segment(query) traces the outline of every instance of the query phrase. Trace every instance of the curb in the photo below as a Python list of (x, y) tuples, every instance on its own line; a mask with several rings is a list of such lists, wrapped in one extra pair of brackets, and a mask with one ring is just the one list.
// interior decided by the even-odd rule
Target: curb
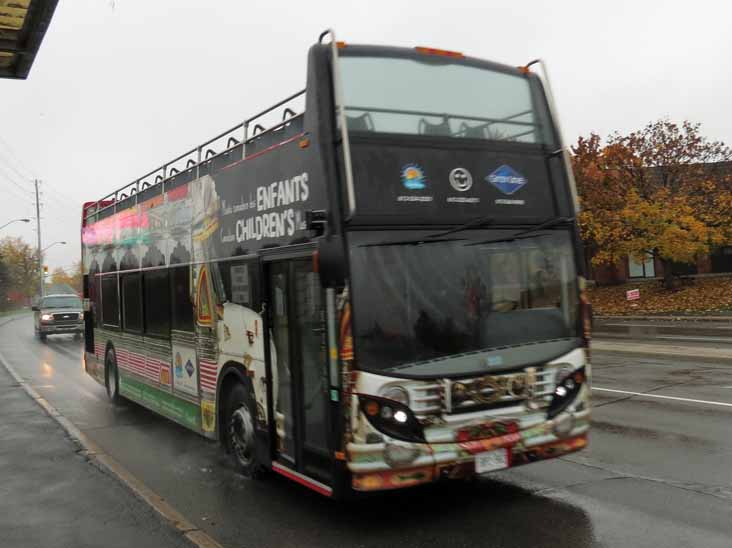
[(727, 363), (732, 364), (732, 350), (725, 350), (721, 351), (712, 347), (698, 347), (671, 345), (661, 345), (641, 343), (617, 342), (612, 342), (605, 340), (593, 340), (590, 347), (592, 352), (599, 352), (640, 356), (673, 357), (688, 360), (695, 360), (705, 362)]
[[(91, 463), (110, 474), (124, 485), (138, 498), (147, 504), (167, 522), (183, 534), (185, 538), (195, 546), (202, 548), (225, 548), (206, 533), (189, 521), (163, 498), (139, 480), (99, 446), (82, 432), (23, 379), (0, 352), (0, 363), (27, 394), (33, 400), (52, 418), (61, 426), (75, 444), (79, 445), (83, 450), (82, 454)], [(0, 323), (1, 328), (13, 319)]]

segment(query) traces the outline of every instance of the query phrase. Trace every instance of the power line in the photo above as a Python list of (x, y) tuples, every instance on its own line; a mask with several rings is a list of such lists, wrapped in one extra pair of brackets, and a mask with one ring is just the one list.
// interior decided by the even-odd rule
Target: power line
[(31, 188), (25, 187), (19, 183), (7, 174), (7, 172), (0, 170), (0, 175), (2, 175), (4, 180), (11, 183), (22, 191), (28, 193), (30, 197), (31, 192)]
[(59, 191), (54, 189), (55, 188), (47, 183), (44, 184), (49, 193), (53, 194), (59, 199), (65, 201), (68, 205), (81, 208), (81, 200), (75, 202), (75, 198), (70, 198)]
[(5, 147), (9, 154), (10, 158), (14, 160), (20, 167), (31, 175), (31, 177), (26, 176), (21, 178), (30, 179), (35, 177), (35, 173), (24, 164), (17, 156), (14, 152), (13, 148), (7, 143), (1, 135), (0, 137), (0, 143)]
[[(26, 195), (22, 195), (18, 190), (11, 186), (5, 186), (6, 190), (7, 190), (12, 192), (14, 197), (23, 201), (24, 204), (29, 207), (31, 203), (31, 194)], [(4, 182), (4, 179), (0, 179), (0, 182)]]
[(0, 156), (0, 161), (18, 175), (22, 180), (28, 179), (28, 177), (20, 172), (12, 163)]

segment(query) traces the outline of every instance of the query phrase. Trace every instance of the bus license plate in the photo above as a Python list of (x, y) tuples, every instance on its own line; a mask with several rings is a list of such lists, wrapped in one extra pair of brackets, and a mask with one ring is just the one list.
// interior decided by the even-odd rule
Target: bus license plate
[(508, 449), (504, 448), (476, 454), (475, 465), (476, 473), (480, 474), (503, 469), (508, 468)]

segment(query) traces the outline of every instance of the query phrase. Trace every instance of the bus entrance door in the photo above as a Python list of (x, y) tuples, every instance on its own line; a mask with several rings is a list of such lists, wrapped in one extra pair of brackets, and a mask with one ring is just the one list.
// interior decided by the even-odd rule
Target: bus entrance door
[(332, 452), (329, 448), (330, 421), (329, 416), (326, 320), (324, 293), (317, 273), (313, 271), (312, 259), (298, 259), (268, 263), (270, 326), (275, 349), (271, 367), (277, 371), (277, 396), (274, 405), (277, 435), (277, 449), (276, 462), (285, 465), (293, 471), (329, 485), (332, 478)]

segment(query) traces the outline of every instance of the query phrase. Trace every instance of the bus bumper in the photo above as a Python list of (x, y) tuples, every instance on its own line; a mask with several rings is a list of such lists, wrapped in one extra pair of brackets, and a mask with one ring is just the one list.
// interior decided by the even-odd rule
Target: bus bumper
[[(499, 437), (452, 443), (408, 443), (393, 440), (374, 444), (348, 444), (348, 467), (351, 473), (351, 487), (357, 491), (374, 491), (394, 489), (428, 483), (444, 478), (450, 479), (467, 478), (477, 475), (476, 468), (477, 455), (491, 451), (506, 450), (504, 469), (564, 455), (580, 450), (587, 446), (590, 410), (577, 413), (564, 413), (557, 418), (518, 432)], [(574, 425), (570, 431), (560, 437), (555, 432), (556, 423), (572, 419)]]

